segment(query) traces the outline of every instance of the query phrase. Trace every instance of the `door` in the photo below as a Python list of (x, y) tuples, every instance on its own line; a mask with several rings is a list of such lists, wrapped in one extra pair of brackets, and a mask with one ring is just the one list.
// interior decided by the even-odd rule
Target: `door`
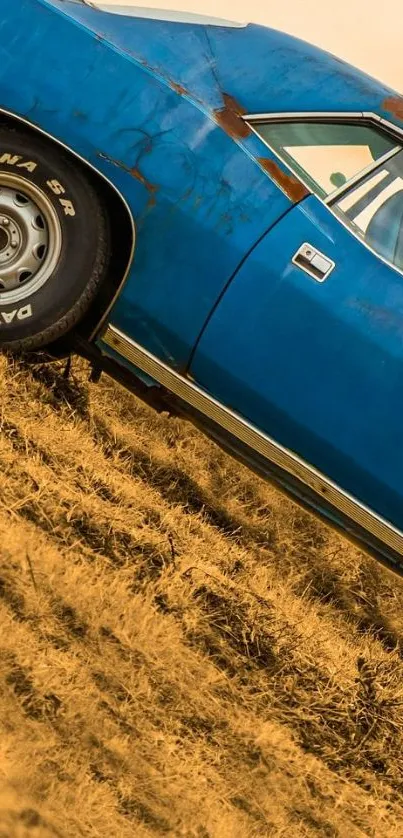
[[(368, 521), (367, 512), (377, 518), (377, 535), (383, 539), (385, 521), (393, 544), (403, 545), (403, 370), (403, 153), (393, 140), (389, 149), (379, 147), (373, 162), (360, 177), (337, 171), (338, 182), (325, 182), (322, 169), (320, 189), (289, 212), (257, 246), (237, 274), (208, 322), (193, 357), (190, 372), (193, 381), (259, 432), (275, 441), (288, 470), (295, 468), (294, 477), (305, 473), (302, 467), (325, 476), (340, 491), (338, 505), (352, 497), (364, 528)], [(308, 155), (300, 154), (299, 159), (305, 167)], [(314, 506), (321, 509), (321, 499), (317, 496)], [(309, 162), (311, 184), (316, 181)]]

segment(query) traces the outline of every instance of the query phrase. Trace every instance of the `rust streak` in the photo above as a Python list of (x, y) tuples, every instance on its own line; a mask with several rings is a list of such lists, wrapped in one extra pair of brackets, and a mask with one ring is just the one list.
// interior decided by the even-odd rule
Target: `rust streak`
[(177, 93), (182, 96), (185, 95), (190, 95), (188, 90), (182, 85), (179, 83), (175, 82), (171, 80), (169, 84), (172, 90), (173, 90)]
[(159, 188), (158, 186), (150, 182), (141, 172), (137, 167), (130, 168), (130, 174), (137, 180), (148, 190), (149, 196), (147, 203), (147, 209), (150, 209), (156, 205), (156, 194)]
[(147, 179), (136, 166), (130, 169), (130, 174), (144, 186), (149, 193), (154, 194), (158, 190), (158, 186), (157, 186), (149, 181)]
[(156, 203), (156, 193), (158, 192), (159, 186), (152, 183), (147, 179), (137, 167), (129, 167), (122, 162), (114, 159), (102, 152), (98, 152), (98, 156), (128, 173), (144, 186), (148, 192), (150, 197), (149, 197), (147, 205), (148, 208), (153, 207)]
[(392, 116), (399, 120), (403, 120), (403, 97), (399, 96), (392, 96), (385, 99), (382, 104), (382, 108), (387, 112), (392, 114)]
[(306, 186), (299, 181), (298, 178), (293, 175), (289, 174), (282, 170), (278, 164), (273, 160), (268, 158), (261, 157), (257, 159), (261, 166), (294, 203), (298, 202), (308, 195), (309, 191)]
[(214, 115), (217, 122), (227, 134), (235, 139), (240, 139), (248, 137), (252, 131), (249, 126), (242, 118), (247, 112), (233, 97), (228, 94), (224, 93), (222, 95), (224, 103), (223, 107), (214, 111)]

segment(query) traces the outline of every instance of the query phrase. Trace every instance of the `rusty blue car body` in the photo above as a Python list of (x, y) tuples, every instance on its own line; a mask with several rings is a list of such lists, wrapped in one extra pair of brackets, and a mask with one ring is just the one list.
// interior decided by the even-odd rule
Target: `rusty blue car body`
[[(0, 109), (48, 134), (106, 178), (119, 192), (134, 219), (133, 257), (114, 297), (89, 339), (101, 369), (125, 371), (125, 384), (140, 382), (147, 392), (160, 391), (172, 409), (189, 417), (226, 449), (342, 531), (398, 573), (403, 573), (403, 327), (402, 186), (403, 100), (397, 93), (318, 48), (266, 27), (191, 20), (119, 9), (120, 13), (76, 0), (0, 0)], [(327, 171), (330, 149), (337, 149), (329, 182)]]

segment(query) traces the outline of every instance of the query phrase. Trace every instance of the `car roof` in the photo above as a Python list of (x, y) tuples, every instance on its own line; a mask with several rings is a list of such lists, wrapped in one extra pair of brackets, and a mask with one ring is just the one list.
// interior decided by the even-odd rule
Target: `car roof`
[(86, 4), (62, 0), (39, 0), (39, 2), (62, 9), (78, 20), (120, 51), (171, 86), (180, 95), (185, 96), (207, 112), (216, 112), (228, 102), (231, 110), (241, 114), (272, 113), (373, 113), (403, 128), (403, 97), (379, 81), (322, 49), (288, 34), (255, 24), (240, 26), (217, 22), (213, 26), (208, 18), (194, 22), (146, 16), (143, 6), (140, 17), (109, 14)]

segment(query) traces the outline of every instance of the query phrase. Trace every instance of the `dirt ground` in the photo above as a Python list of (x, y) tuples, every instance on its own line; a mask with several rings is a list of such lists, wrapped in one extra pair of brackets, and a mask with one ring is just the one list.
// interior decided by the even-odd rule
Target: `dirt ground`
[(233, 838), (321, 836), (396, 838), (403, 834), (403, 583), (222, 453), (186, 423), (155, 414), (106, 377), (97, 385), (87, 384), (87, 364), (76, 360), (70, 382), (63, 380), (60, 365), (29, 368), (0, 358), (1, 420), (0, 449), (0, 838), (145, 838), (162, 835), (189, 838)]

